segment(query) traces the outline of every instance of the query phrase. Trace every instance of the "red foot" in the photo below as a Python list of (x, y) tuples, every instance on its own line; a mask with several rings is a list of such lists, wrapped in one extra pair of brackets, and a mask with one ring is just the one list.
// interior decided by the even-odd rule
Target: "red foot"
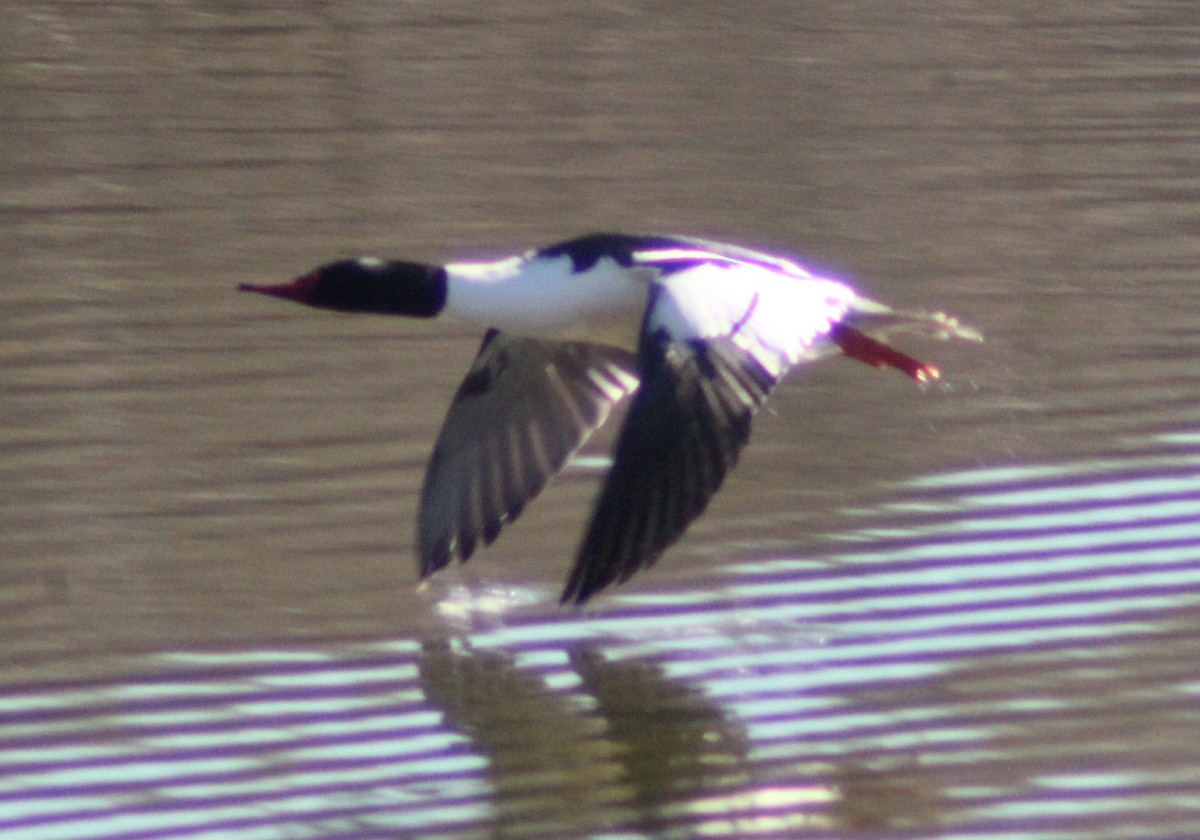
[(835, 324), (829, 336), (842, 350), (845, 355), (878, 368), (895, 367), (921, 384), (940, 378), (940, 372), (935, 366), (923, 363), (906, 355), (852, 327), (842, 324)]

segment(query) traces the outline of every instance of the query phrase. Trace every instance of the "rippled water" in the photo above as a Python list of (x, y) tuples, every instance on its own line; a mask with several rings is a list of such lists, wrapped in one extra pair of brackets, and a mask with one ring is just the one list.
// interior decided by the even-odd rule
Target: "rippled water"
[[(3, 241), (0, 370), (0, 832), (23, 837), (773, 837), (928, 836), (1128, 838), (1200, 836), (1199, 680), (1200, 526), (1200, 226), (1196, 221), (1200, 10), (1185, 2), (709, 4), (181, 3), (3, 3), (0, 210)], [(421, 472), (446, 405), (479, 340), (423, 324), (304, 311), (235, 293), (238, 281), (284, 279), (339, 255), (371, 253), (436, 260), (504, 253), (594, 229), (687, 231), (789, 251), (893, 303), (945, 307), (986, 332), (985, 346), (908, 345), (943, 368), (946, 385), (926, 391), (843, 359), (798, 372), (774, 395), (740, 467), (706, 514), (656, 567), (577, 614), (554, 605), (598, 484), (594, 458), (580, 461), (484, 555), (418, 589), (409, 549)]]

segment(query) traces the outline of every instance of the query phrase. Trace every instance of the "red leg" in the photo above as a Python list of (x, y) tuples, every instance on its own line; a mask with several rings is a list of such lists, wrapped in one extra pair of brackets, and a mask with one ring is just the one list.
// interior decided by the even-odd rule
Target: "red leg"
[(897, 368), (918, 382), (925, 383), (940, 377), (940, 372), (935, 366), (921, 362), (867, 335), (859, 330), (844, 324), (835, 324), (829, 336), (841, 349), (845, 355), (878, 368), (889, 367)]

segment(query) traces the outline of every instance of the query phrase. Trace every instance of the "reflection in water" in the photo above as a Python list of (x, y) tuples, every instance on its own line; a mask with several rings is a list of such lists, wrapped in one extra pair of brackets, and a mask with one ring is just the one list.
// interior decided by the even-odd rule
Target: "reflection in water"
[(610, 745), (597, 738), (600, 722), (580, 714), (569, 696), (551, 694), (538, 674), (520, 671), (502, 653), (477, 651), (443, 642), (424, 644), (420, 661), (420, 682), (430, 703), (442, 711), (448, 726), (465, 734), (485, 758), (496, 827), (501, 836), (513, 836), (518, 829), (536, 826), (551, 836), (579, 836), (590, 828), (607, 824), (615, 818), (606, 812), (613, 807), (619, 766)]
[(752, 836), (812, 823), (809, 808), (826, 805), (830, 795), (822, 788), (755, 787), (744, 730), (702, 693), (684, 683), (666, 679), (657, 663), (640, 660), (613, 662), (588, 645), (571, 649), (569, 660), (584, 694), (582, 698), (551, 690), (537, 673), (521, 673), (506, 656), (438, 643), (424, 646), (421, 664), (422, 683), (431, 702), (443, 711), (450, 726), (463, 732), (486, 757), (497, 830), (504, 836), (527, 836), (536, 829), (554, 836), (582, 836), (605, 827), (659, 836)]
[[(1200, 520), (1188, 527), (1172, 510), (1184, 500), (1200, 501), (1193, 473), (1167, 470), (1147, 485), (1150, 466), (1189, 465), (1200, 455), (1194, 435), (1174, 435), (1092, 462), (952, 474), (915, 481), (833, 544), (847, 549), (815, 570), (811, 562), (747, 565), (730, 588), (732, 600), (681, 601), (671, 623), (636, 606), (559, 618), (491, 616), (492, 626), (461, 638), (167, 655), (125, 661), (125, 676), (9, 685), (0, 696), (0, 829), (31, 838), (95, 837), (127, 840), (186, 827), (228, 836), (473, 837), (596, 836), (608, 831), (631, 837), (864, 836), (941, 832), (1056, 837), (1194, 836), (1200, 828), (1197, 649), (1200, 589)], [(1116, 538), (1129, 505), (1166, 506), (1163, 516), (1145, 515), (1142, 544)], [(1014, 530), (999, 509), (1038, 519)]]
[[(694, 817), (704, 817), (713, 810), (704, 803), (723, 802), (719, 813), (734, 824), (750, 782), (747, 744), (743, 727), (731, 721), (718, 706), (700, 692), (681, 683), (666, 680), (658, 663), (634, 660), (622, 662), (608, 660), (595, 648), (581, 646), (570, 651), (570, 662), (580, 678), (584, 691), (596, 702), (595, 714), (607, 724), (606, 735), (622, 758), (625, 778), (632, 788), (632, 800), (641, 828), (657, 833), (667, 829), (673, 812), (680, 818), (690, 810)], [(752, 826), (742, 826), (740, 830), (753, 834)]]

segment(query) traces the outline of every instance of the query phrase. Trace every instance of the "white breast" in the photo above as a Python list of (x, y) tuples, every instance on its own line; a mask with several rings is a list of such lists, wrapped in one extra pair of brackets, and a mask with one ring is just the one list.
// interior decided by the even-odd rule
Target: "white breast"
[(483, 325), (526, 335), (560, 337), (580, 327), (600, 327), (617, 321), (637, 331), (646, 304), (649, 283), (655, 272), (644, 269), (622, 267), (610, 258), (601, 259), (587, 271), (575, 273), (570, 257), (564, 255), (553, 259), (516, 257), (492, 263), (453, 263), (445, 266), (448, 280), (446, 314)]

